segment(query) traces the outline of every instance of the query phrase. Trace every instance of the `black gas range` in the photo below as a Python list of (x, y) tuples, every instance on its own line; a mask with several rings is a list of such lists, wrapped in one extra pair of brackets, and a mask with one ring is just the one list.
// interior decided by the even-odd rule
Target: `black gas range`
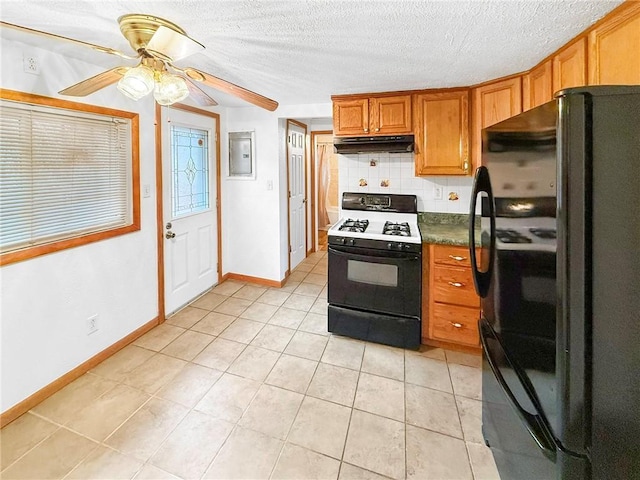
[(342, 198), (342, 211), (345, 216), (328, 231), (329, 257), (328, 282), (328, 330), (334, 333), (379, 343), (408, 348), (419, 348), (421, 333), (421, 263), (422, 241), (418, 230), (417, 213), (417, 198), (413, 195), (366, 194), (345, 192)]

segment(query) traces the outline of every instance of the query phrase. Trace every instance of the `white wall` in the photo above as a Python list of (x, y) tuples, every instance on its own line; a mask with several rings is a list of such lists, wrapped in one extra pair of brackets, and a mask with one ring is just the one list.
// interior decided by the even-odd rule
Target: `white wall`
[[(5, 266), (0, 269), (1, 315), (0, 343), (1, 379), (0, 411), (5, 411), (157, 316), (157, 261), (156, 244), (154, 105), (152, 97), (136, 102), (127, 99), (112, 86), (88, 97), (71, 100), (140, 113), (140, 159), (141, 185), (151, 185), (151, 197), (141, 199), (141, 231)], [(83, 79), (98, 73), (104, 68), (65, 58), (51, 52), (3, 39), (0, 45), (2, 50), (0, 84), (4, 88), (61, 98), (56, 92)], [(40, 75), (23, 74), (22, 57), (24, 48), (37, 56), (41, 67)], [(98, 313), (99, 331), (90, 336), (86, 334), (86, 318)]]
[[(416, 177), (413, 153), (372, 153), (368, 154), (339, 155), (339, 185), (340, 197), (344, 191), (359, 192), (413, 194), (417, 196), (419, 211), (428, 212), (455, 213), (468, 213), (469, 209), (473, 178), (464, 176), (444, 176)], [(434, 187), (442, 188), (442, 199), (434, 199)], [(449, 200), (450, 193), (456, 195), (458, 200)], [(387, 187), (380, 186), (383, 179), (388, 183)], [(361, 179), (366, 181), (367, 186), (360, 186)], [(371, 166), (372, 160), (377, 165)]]
[[(276, 281), (283, 280), (288, 266), (288, 216), (286, 166), (286, 119), (306, 119), (331, 117), (332, 103), (301, 105), (282, 105), (274, 113), (255, 107), (227, 109), (227, 132), (255, 130), (256, 147), (256, 180), (234, 180), (223, 177), (223, 273), (231, 272)], [(268, 181), (273, 182), (273, 190), (268, 190)]]

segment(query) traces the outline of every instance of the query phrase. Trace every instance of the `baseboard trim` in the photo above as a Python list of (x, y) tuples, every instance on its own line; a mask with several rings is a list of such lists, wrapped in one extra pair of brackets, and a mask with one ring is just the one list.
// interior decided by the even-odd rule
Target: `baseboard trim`
[(1, 414), (0, 415), (0, 428), (4, 427), (37, 405), (111, 356), (159, 324), (159, 318), (156, 317), (123, 338), (92, 357), (78, 366), (39, 390)]
[(471, 346), (463, 345), (455, 343), (430, 339), (422, 337), (421, 342), (424, 345), (451, 350), (459, 351), (461, 352), (479, 355), (483, 352), (480, 346)]
[(222, 281), (229, 279), (242, 281), (271, 287), (280, 288), (285, 284), (286, 279), (289, 275), (285, 275), (285, 278), (281, 281), (272, 280), (263, 278), (245, 275), (234, 273), (227, 273), (222, 276)]

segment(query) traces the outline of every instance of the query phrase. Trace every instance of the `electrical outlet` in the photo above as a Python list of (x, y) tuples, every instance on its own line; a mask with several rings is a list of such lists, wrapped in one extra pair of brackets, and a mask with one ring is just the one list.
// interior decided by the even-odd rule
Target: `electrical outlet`
[(435, 186), (437, 187), (433, 187), (433, 198), (436, 200), (442, 200), (443, 198), (443, 188), (439, 186)]
[(87, 335), (90, 335), (98, 331), (98, 315), (96, 314), (97, 315), (93, 315), (87, 319)]
[(23, 68), (24, 72), (32, 74), (36, 74), (36, 75), (40, 73), (40, 68), (38, 59), (34, 56), (25, 54), (23, 57)]

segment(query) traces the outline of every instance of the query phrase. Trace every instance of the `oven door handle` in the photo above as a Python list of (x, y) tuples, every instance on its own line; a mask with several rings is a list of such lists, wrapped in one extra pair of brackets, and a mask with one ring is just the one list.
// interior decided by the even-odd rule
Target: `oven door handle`
[(373, 251), (365, 255), (354, 253), (350, 250), (344, 250), (330, 246), (329, 249), (330, 252), (340, 256), (347, 257), (354, 260), (359, 260), (365, 262), (370, 261), (373, 259), (394, 260), (409, 261), (415, 261), (420, 260), (420, 256), (410, 253), (388, 251), (390, 252), (383, 251), (377, 252), (378, 251)]

